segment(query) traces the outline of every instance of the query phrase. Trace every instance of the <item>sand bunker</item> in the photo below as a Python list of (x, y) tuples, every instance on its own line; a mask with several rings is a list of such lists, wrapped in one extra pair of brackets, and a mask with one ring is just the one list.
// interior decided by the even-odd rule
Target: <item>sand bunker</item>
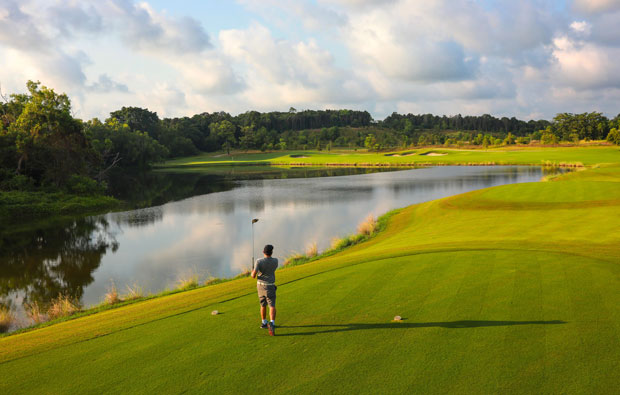
[(403, 157), (415, 155), (417, 154), (414, 152), (406, 152), (408, 153), (396, 154), (385, 154), (385, 156), (394, 157)]
[(429, 153), (424, 153), (419, 155), (426, 156), (444, 156), (448, 154), (444, 153), (441, 153), (431, 152), (427, 152)]

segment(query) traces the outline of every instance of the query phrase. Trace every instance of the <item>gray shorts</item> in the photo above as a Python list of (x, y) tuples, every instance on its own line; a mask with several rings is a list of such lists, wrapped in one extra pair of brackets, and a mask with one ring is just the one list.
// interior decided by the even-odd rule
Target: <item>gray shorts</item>
[(260, 305), (264, 307), (268, 305), (271, 307), (275, 307), (276, 299), (276, 292), (277, 286), (273, 285), (269, 285), (257, 284), (257, 288)]

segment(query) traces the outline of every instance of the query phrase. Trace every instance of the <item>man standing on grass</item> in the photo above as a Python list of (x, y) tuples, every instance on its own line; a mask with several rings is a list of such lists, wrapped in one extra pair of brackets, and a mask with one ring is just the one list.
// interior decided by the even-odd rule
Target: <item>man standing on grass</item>
[[(259, 298), (261, 318), (262, 319), (261, 328), (268, 329), (271, 336), (275, 336), (275, 325), (276, 309), (275, 304), (276, 298), (275, 271), (278, 266), (278, 258), (272, 258), (273, 246), (268, 244), (264, 248), (263, 252), (265, 257), (256, 261), (251, 274), (253, 278), (257, 278), (257, 289)], [(270, 321), (268, 322), (266, 318), (266, 308), (268, 304), (270, 308)]]

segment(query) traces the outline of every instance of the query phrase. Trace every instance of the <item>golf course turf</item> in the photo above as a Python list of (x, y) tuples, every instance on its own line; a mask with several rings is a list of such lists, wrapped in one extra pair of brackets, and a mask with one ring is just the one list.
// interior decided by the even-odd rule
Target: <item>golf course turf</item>
[[(0, 393), (129, 393), (206, 393), (283, 393), (617, 393), (620, 373), (620, 165), (609, 164), (559, 176), (545, 182), (507, 185), (477, 191), (399, 209), (390, 219), (386, 229), (368, 241), (317, 261), (277, 271), (278, 314), (275, 338), (259, 328), (258, 305), (254, 280), (246, 278), (157, 298), (0, 339)], [(606, 147), (600, 163), (620, 163), (620, 150)], [(592, 164), (588, 155), (574, 155), (559, 161)], [(399, 322), (391, 321), (396, 314), (404, 318)]]
[(478, 164), (515, 165), (556, 165), (579, 166), (618, 162), (618, 148), (611, 146), (550, 147), (502, 147), (485, 150), (480, 149), (465, 150), (441, 148), (424, 148), (392, 152), (340, 151), (299, 151), (256, 153), (237, 152), (230, 155), (209, 153), (201, 155), (170, 160), (162, 165), (165, 168), (173, 167), (177, 168), (222, 165), (240, 165), (247, 164), (262, 165), (266, 164), (292, 166), (399, 166), (434, 165), (474, 165)]

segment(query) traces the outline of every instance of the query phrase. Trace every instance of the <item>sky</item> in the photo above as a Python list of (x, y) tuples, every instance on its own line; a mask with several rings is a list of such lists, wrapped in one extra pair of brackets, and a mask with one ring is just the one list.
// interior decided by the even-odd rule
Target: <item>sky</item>
[(70, 95), (75, 117), (107, 119), (110, 112), (125, 106), (138, 106), (157, 112), (160, 117), (191, 116), (198, 113), (224, 111), (235, 115), (249, 110), (280, 111), (311, 109), (367, 109), (377, 121), (394, 112), (420, 114), (516, 116), (521, 119), (550, 119), (560, 112), (598, 111), (612, 117), (620, 113), (620, 0), (295, 0), (178, 0), (174, 1), (90, 0), (0, 0), (0, 83), (3, 94), (24, 92), (29, 79)]

